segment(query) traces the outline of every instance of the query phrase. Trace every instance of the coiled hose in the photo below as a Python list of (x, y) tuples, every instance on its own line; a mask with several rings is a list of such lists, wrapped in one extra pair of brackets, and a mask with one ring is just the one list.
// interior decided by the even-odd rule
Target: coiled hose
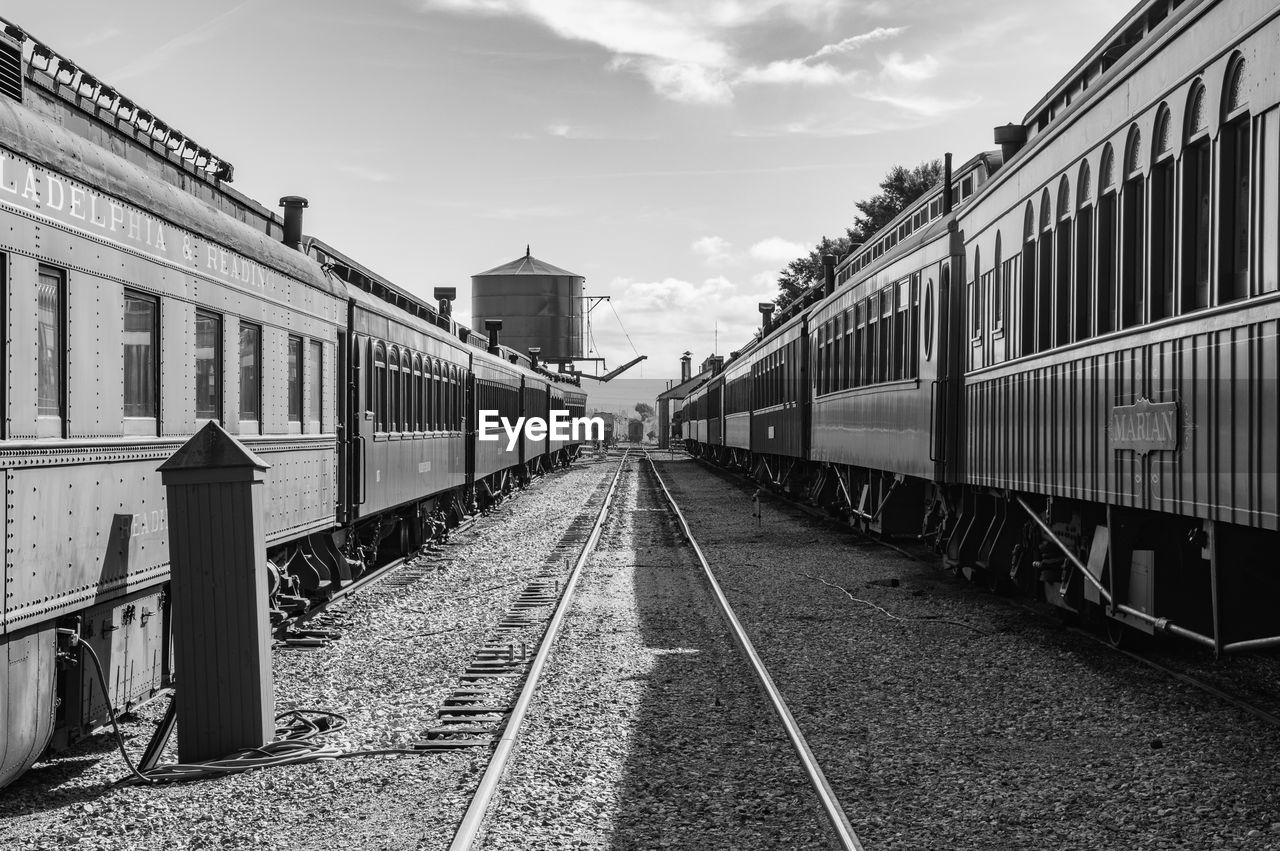
[[(348, 722), (341, 714), (319, 709), (293, 709), (276, 714), (276, 738), (260, 747), (244, 749), (219, 759), (196, 763), (175, 763), (159, 765), (145, 771), (138, 768), (128, 754), (113, 707), (108, 712), (117, 744), (130, 773), (115, 785), (153, 784), (202, 779), (240, 773), (253, 769), (302, 764), (317, 761), (381, 755), (406, 754), (420, 756), (425, 752), (407, 748), (392, 748), (346, 751), (319, 743), (320, 737), (344, 728)], [(104, 698), (109, 692), (102, 665), (94, 649), (73, 630), (60, 628), (60, 633), (71, 637), (72, 646), (79, 645), (87, 654), (94, 667)]]

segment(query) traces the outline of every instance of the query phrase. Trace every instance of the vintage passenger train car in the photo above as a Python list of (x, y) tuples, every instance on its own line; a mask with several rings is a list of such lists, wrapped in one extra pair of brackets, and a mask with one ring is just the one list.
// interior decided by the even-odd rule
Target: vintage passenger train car
[(826, 284), (786, 308), (723, 372), (697, 390), (698, 401), (724, 387), (723, 422), (689, 429), (690, 450), (734, 463), (879, 533), (923, 534), (936, 540), (950, 566), (995, 585), (1017, 585), (1069, 610), (1100, 617), (1116, 640), (1128, 630), (1179, 635), (1221, 653), (1280, 646), (1280, 561), (1280, 148), (1279, 7), (1259, 0), (1143, 0), (1019, 124), (996, 129), (1002, 152), (980, 155), (839, 264)]
[[(0, 612), (0, 788), (22, 773), (52, 743), (68, 741), (156, 693), (169, 678), (166, 508), (157, 467), (205, 422), (215, 420), (271, 465), (267, 483), (267, 544), (277, 613), (305, 607), (388, 558), (410, 552), (449, 523), (500, 498), (515, 485), (576, 455), (576, 443), (527, 440), (513, 449), (475, 439), (478, 408), (545, 417), (550, 406), (583, 416), (586, 398), (579, 387), (471, 331), (322, 242), (301, 236), (301, 198), (283, 198), (284, 219), (230, 188), (231, 167), (11, 24), (0, 36), (0, 266), (3, 271), (6, 375), (0, 457), (7, 497), (3, 608)], [(74, 628), (104, 661), (110, 694), (102, 694), (92, 674), (60, 659), (58, 628)]]

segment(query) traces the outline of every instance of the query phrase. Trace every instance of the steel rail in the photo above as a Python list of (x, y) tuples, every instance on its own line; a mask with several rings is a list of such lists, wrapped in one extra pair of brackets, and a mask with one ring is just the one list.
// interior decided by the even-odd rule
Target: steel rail
[(590, 534), (579, 555), (564, 585), (564, 590), (555, 612), (550, 620), (531, 664), (523, 687), (494, 750), (493, 755), (450, 845), (450, 851), (466, 851), (471, 848), (478, 835), (486, 813), (493, 799), (520, 732), (521, 727), (533, 699), (539, 680), (577, 587), (582, 570), (598, 542), (630, 450), (623, 453)]
[(863, 848), (846, 815), (780, 692), (757, 653), (717, 580), (705, 556), (693, 535), (686, 519), (658, 471), (652, 459), (646, 451), (645, 457), (649, 462), (652, 472), (681, 528), (683, 535), (693, 550), (736, 643), (748, 661), (780, 720), (822, 805), (824, 812), (845, 851), (863, 851)]

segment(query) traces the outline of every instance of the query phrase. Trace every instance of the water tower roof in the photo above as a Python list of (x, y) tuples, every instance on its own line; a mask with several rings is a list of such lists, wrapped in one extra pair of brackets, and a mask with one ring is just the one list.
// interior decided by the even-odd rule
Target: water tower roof
[(531, 256), (527, 249), (526, 254), (510, 262), (477, 274), (472, 277), (523, 275), (577, 277), (581, 276)]

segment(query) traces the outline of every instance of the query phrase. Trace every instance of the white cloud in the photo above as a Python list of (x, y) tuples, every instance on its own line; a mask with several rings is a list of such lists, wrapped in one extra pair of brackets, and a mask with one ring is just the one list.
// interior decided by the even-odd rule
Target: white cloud
[(951, 98), (943, 98), (930, 95), (914, 95), (897, 91), (868, 91), (861, 95), (868, 100), (889, 105), (922, 118), (935, 118), (974, 106), (982, 99), (973, 95), (964, 95)]
[(739, 77), (741, 81), (749, 83), (782, 84), (826, 85), (841, 82), (849, 79), (851, 75), (840, 71), (828, 63), (808, 64), (804, 59), (777, 60), (764, 66), (746, 68)]
[(703, 257), (708, 266), (720, 266), (732, 260), (732, 246), (729, 241), (719, 236), (712, 235), (699, 238), (692, 243), (690, 247), (693, 252)]
[(742, 287), (725, 276), (715, 276), (697, 282), (671, 277), (655, 281), (636, 281), (624, 278), (615, 279), (607, 289), (614, 294), (613, 304), (631, 328), (644, 329), (632, 333), (636, 346), (658, 364), (676, 363), (681, 351), (688, 349), (696, 352), (695, 365), (717, 346), (724, 355), (750, 340), (758, 324), (757, 303), (770, 300), (776, 295), (776, 286), (771, 283)]
[(546, 132), (550, 135), (563, 138), (570, 137), (573, 133), (573, 129), (570, 125), (561, 123), (556, 123), (546, 126)]
[(894, 37), (905, 31), (907, 27), (879, 27), (868, 32), (846, 38), (836, 43), (825, 45), (807, 58), (812, 60), (850, 52), (855, 50), (865, 44), (883, 40)]
[(885, 76), (891, 79), (907, 82), (917, 82), (932, 78), (937, 74), (940, 64), (932, 55), (926, 54), (913, 61), (906, 60), (901, 53), (894, 52), (882, 61), (882, 71)]
[(731, 103), (737, 85), (834, 85), (852, 80), (855, 72), (840, 69), (825, 59), (845, 56), (865, 44), (891, 38), (904, 31), (904, 27), (882, 27), (823, 46), (809, 56), (758, 63), (746, 62), (735, 49), (734, 40), (743, 28), (784, 16), (812, 29), (826, 31), (842, 8), (841, 0), (716, 0), (694, 3), (683, 0), (420, 0), (422, 10), (518, 17), (538, 22), (562, 38), (593, 44), (611, 54), (609, 69), (638, 73), (662, 97), (681, 103), (713, 105)]
[(764, 262), (781, 264), (807, 254), (810, 248), (802, 243), (789, 241), (777, 236), (767, 238), (752, 245), (749, 252), (754, 259)]
[(646, 58), (637, 60), (622, 57), (615, 60), (610, 67), (616, 70), (637, 66), (657, 93), (675, 102), (698, 104), (725, 104), (733, 100), (732, 89), (720, 71), (693, 63), (676, 63)]

